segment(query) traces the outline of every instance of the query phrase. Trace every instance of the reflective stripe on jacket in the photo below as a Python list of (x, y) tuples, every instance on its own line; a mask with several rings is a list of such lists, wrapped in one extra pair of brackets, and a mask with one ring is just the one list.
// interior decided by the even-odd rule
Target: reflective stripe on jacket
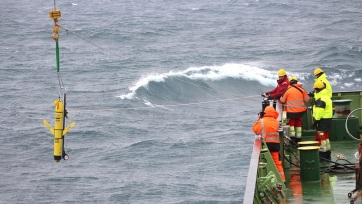
[(315, 93), (316, 100), (314, 105), (313, 108), (313, 117), (316, 122), (317, 120), (317, 126), (316, 130), (319, 131), (330, 131), (333, 113), (332, 105), (332, 101), (327, 95), (327, 91), (328, 90), (324, 89), (319, 92), (320, 93)]
[[(327, 93), (326, 93), (329, 98), (332, 98), (332, 88), (328, 80), (327, 81), (327, 77), (325, 73), (322, 74), (322, 75), (315, 79), (315, 83), (317, 81), (322, 81), (325, 85)], [(314, 96), (316, 97), (316, 93)]]
[(278, 120), (271, 116), (266, 117), (265, 115), (263, 118), (255, 122), (252, 129), (256, 134), (260, 134), (264, 139), (266, 143), (280, 143), (279, 139), (279, 135), (278, 131), (279, 127), (279, 123)]
[(297, 84), (293, 85), (290, 85), (287, 90), (282, 96), (280, 99), (281, 102), (286, 104), (284, 105), (286, 112), (291, 113), (298, 113), (305, 112), (306, 110), (305, 102), (309, 100), (310, 98), (306, 92), (301, 86), (303, 85), (301, 84)]
[[(316, 93), (314, 94), (316, 102), (315, 103), (313, 107), (313, 117), (315, 120), (328, 119), (332, 118), (333, 114), (332, 101), (327, 94), (328, 94), (328, 92), (325, 88), (318, 93)], [(323, 105), (318, 105), (321, 104)]]

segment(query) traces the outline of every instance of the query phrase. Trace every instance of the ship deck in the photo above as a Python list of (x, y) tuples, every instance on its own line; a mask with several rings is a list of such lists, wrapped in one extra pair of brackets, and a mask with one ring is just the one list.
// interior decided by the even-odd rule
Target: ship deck
[[(300, 182), (300, 168), (293, 166), (285, 169), (286, 179), (287, 179), (286, 184), (287, 189), (285, 193), (287, 197), (287, 203), (317, 203), (319, 204), (324, 203), (328, 204), (335, 203), (350, 203), (350, 201), (359, 191), (352, 194), (352, 198), (348, 198), (348, 194), (356, 188), (355, 172), (347, 167), (330, 162), (321, 162), (320, 165), (321, 166), (320, 181), (316, 181)], [(332, 150), (332, 161), (350, 166), (358, 162), (354, 155), (356, 152), (359, 145), (359, 141), (340, 141), (336, 142), (331, 142)], [(337, 172), (332, 172), (326, 173), (327, 169), (325, 168), (333, 165), (336, 165)], [(362, 196), (353, 203), (362, 203)], [(345, 160), (337, 158), (338, 155), (345, 155)], [(298, 160), (294, 158), (292, 162), (298, 164)], [(292, 151), (298, 156), (297, 150), (296, 149)]]

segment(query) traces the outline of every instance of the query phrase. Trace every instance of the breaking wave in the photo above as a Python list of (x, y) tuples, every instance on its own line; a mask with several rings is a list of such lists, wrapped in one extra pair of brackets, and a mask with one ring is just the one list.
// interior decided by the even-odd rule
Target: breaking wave
[[(129, 87), (129, 93), (124, 94), (117, 96), (123, 100), (138, 100), (148, 106), (156, 106), (152, 103), (163, 101), (183, 102), (184, 103), (188, 102), (209, 99), (213, 99), (217, 98), (222, 99), (234, 97), (243, 97), (258, 94), (267, 91), (276, 86), (276, 81), (277, 69), (270, 70), (262, 68), (258, 66), (245, 64), (225, 64), (220, 66), (214, 66), (192, 67), (179, 71), (170, 71), (167, 73), (151, 73), (140, 78), (133, 86)], [(360, 71), (349, 71), (344, 69), (324, 68), (328, 70), (327, 75), (332, 85), (336, 87), (334, 90), (343, 90), (346, 88), (360, 89), (361, 75)], [(287, 71), (288, 76), (296, 76), (301, 83), (303, 83), (306, 90), (311, 90), (314, 82), (312, 71), (305, 72), (291, 71)]]
[[(220, 82), (220, 83), (227, 80), (238, 80), (247, 83), (258, 82), (256, 83), (262, 86), (275, 86), (277, 82), (275, 78), (277, 71), (271, 71), (260, 68), (256, 66), (241, 64), (224, 64), (226, 65), (218, 66), (190, 67), (182, 71), (171, 71), (167, 73), (152, 73), (142, 77), (133, 86), (129, 88), (130, 92), (119, 96), (122, 99), (133, 99), (140, 93), (151, 89), (156, 84), (165, 87), (171, 87), (173, 83), (174, 85), (179, 82), (179, 88), (183, 88), (180, 85), (187, 85), (187, 83), (196, 86), (194, 87), (205, 85), (210, 88), (209, 84)], [(299, 77), (304, 78), (309, 74), (303, 73), (293, 73)]]

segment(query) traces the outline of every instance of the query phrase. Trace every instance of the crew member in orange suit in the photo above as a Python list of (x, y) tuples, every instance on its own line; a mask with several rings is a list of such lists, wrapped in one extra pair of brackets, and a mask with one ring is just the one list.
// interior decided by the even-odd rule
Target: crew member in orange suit
[(283, 105), (284, 103), (284, 110), (285, 110), (287, 114), (286, 114), (288, 121), (289, 119), (288, 124), (290, 127), (290, 136), (292, 141), (296, 144), (301, 141), (302, 129), (302, 117), (305, 112), (306, 112), (307, 108), (305, 104), (310, 98), (307, 93), (302, 87), (302, 83), (298, 83), (297, 77), (293, 76), (289, 78), (290, 84), (288, 88), (285, 92), (281, 97), (280, 100)]
[(263, 117), (258, 119), (254, 124), (252, 128), (253, 131), (257, 134), (261, 135), (267, 145), (276, 166), (280, 176), (281, 176), (282, 180), (285, 181), (285, 177), (283, 168), (279, 157), (280, 149), (280, 143), (278, 130), (279, 128), (279, 122), (277, 119), (279, 114), (278, 113), (272, 106), (267, 106), (264, 111), (264, 115)]

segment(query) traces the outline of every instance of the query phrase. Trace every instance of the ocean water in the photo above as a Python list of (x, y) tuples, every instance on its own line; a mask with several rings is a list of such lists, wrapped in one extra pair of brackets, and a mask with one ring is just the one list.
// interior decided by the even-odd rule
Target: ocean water
[[(0, 0), (0, 27), (0, 203), (227, 203), (242, 203), (254, 135), (250, 130), (261, 108), (261, 93), (272, 89), (276, 84), (276, 73), (281, 67), (285, 68), (289, 76), (297, 76), (308, 92), (312, 89), (314, 67), (321, 67), (331, 81), (334, 91), (361, 90), (362, 70), (362, 2), (357, 0), (345, 1), (228, 0), (204, 1), (177, 0), (123, 1), (100, 0), (96, 1), (77, 0), (47, 1), (43, 0), (29, 1)], [(53, 22), (47, 12), (55, 7), (61, 10), (60, 27), (60, 75), (67, 94), (68, 124), (75, 120), (77, 124), (65, 137), (65, 149), (70, 158), (55, 164), (53, 158), (53, 137), (43, 123), (43, 119), (54, 125), (54, 100), (58, 99), (60, 90), (55, 61), (55, 42), (51, 39)]]

